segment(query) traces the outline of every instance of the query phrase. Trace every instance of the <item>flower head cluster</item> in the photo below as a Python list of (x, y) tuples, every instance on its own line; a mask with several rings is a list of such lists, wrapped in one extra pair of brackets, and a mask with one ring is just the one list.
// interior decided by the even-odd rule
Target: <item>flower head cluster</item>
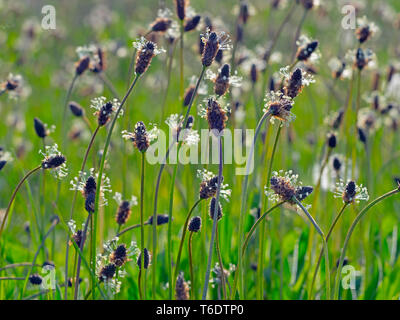
[(134, 42), (133, 41), (133, 46), (138, 50), (136, 60), (136, 65), (135, 72), (140, 75), (144, 73), (148, 68), (150, 65), (152, 58), (157, 55), (161, 53), (165, 52), (165, 50), (161, 48), (156, 47), (158, 45), (153, 42), (149, 41), (143, 37), (140, 37), (142, 38), (138, 40)]
[(265, 113), (269, 113), (271, 117), (269, 122), (274, 123), (275, 120), (278, 120), (282, 123), (280, 124), (288, 126), (290, 122), (292, 122), (296, 117), (291, 111), (294, 103), (292, 99), (279, 91), (277, 92), (272, 91), (267, 93), (265, 99), (265, 106), (263, 110)]
[(132, 206), (136, 206), (138, 203), (137, 198), (136, 196), (132, 196), (130, 201), (126, 200), (122, 200), (122, 196), (120, 192), (116, 192), (113, 198), (117, 203), (118, 207), (115, 219), (118, 224), (121, 225), (125, 224), (129, 218), (131, 214), (131, 208)]
[[(217, 176), (213, 173), (204, 169), (202, 170), (197, 170), (197, 175), (202, 181), (200, 185), (200, 198), (202, 199), (206, 199), (210, 198), (215, 197), (217, 191), (218, 181), (218, 176)], [(228, 184), (223, 184), (221, 181), (220, 195), (224, 200), (229, 201), (229, 198), (231, 194), (231, 190), (229, 189), (228, 188)]]
[[(98, 179), (98, 173), (95, 173), (94, 167), (89, 170), (89, 174), (86, 172), (79, 172), (78, 176), (73, 178), (74, 179), (70, 181), (71, 187), (70, 185), (70, 190), (76, 190), (81, 191), (85, 196), (84, 192), (85, 194), (86, 181), (88, 180), (88, 176), (89, 176), (93, 177), (96, 182)], [(102, 183), (100, 187), (100, 195), (99, 206), (103, 206), (108, 205), (108, 201), (106, 197), (106, 193), (110, 193), (112, 192), (111, 188), (110, 179), (103, 173), (102, 179)]]
[[(98, 125), (100, 126), (104, 126), (109, 122), (111, 114), (116, 111), (119, 107), (120, 103), (116, 98), (111, 101), (106, 102), (106, 98), (102, 96), (93, 99), (92, 98), (90, 107), (96, 110), (94, 114), (95, 115), (97, 116), (98, 120)], [(123, 114), (122, 109), (118, 116), (120, 116)]]
[(206, 79), (211, 80), (214, 84), (214, 91), (217, 96), (223, 96), (228, 90), (230, 86), (237, 87), (241, 87), (242, 77), (235, 75), (230, 75), (230, 68), (229, 64), (226, 64), (219, 69), (218, 73), (214, 73), (209, 68), (206, 72)]
[(300, 201), (303, 201), (307, 196), (313, 192), (313, 188), (309, 186), (302, 186), (302, 182), (298, 180), (298, 174), (293, 174), (292, 170), (285, 172), (282, 169), (278, 172), (273, 172), (270, 181), (270, 188), (265, 187), (265, 193), (268, 198), (273, 202), (285, 202), (292, 205), (296, 204), (295, 198)]
[[(213, 288), (214, 288), (216, 284), (220, 284), (221, 283), (221, 279), (222, 273), (221, 271), (222, 269), (218, 263), (217, 262), (212, 270), (212, 274), (214, 275), (209, 281), (212, 287)], [(224, 274), (225, 278), (227, 278), (236, 270), (236, 266), (230, 263), (229, 265), (229, 269), (223, 269)]]
[(175, 140), (178, 141), (178, 139), (189, 146), (197, 145), (200, 139), (199, 135), (197, 131), (192, 129), (194, 119), (192, 117), (188, 118), (187, 124), (186, 128), (182, 129), (184, 118), (182, 115), (172, 114), (166, 119), (165, 123), (168, 125)]
[(358, 203), (361, 201), (368, 201), (369, 197), (368, 191), (367, 188), (362, 186), (363, 185), (358, 185), (353, 181), (349, 180), (346, 184), (343, 180), (340, 180), (336, 185), (336, 189), (334, 192), (334, 197), (337, 198), (342, 198), (343, 202), (346, 203)]
[(58, 149), (58, 145), (56, 144), (50, 146), (46, 146), (44, 151), (40, 150), (39, 152), (44, 158), (42, 162), (42, 169), (50, 169), (52, 174), (57, 178), (60, 179), (64, 178), (68, 173), (66, 166), (66, 159)]
[(4, 82), (0, 83), (0, 90), (1, 94), (4, 91), (8, 92), (9, 97), (15, 99), (19, 97), (23, 94), (23, 90), (24, 82), (22, 76), (18, 74), (14, 75), (15, 74), (10, 73), (7, 78)]
[(183, 272), (180, 272), (176, 280), (175, 292), (175, 296), (176, 300), (189, 300), (190, 296), (189, 295), (189, 291), (190, 289), (188, 283), (185, 281)]
[(204, 67), (209, 67), (213, 62), (216, 57), (219, 50), (229, 50), (231, 47), (231, 43), (229, 35), (222, 31), (218, 32), (210, 31), (210, 29), (207, 29), (206, 33), (201, 35), (201, 42), (203, 43), (204, 47), (202, 51), (202, 63)]
[(320, 53), (317, 49), (318, 45), (318, 41), (312, 40), (307, 37), (308, 36), (302, 35), (301, 35), (299, 39), (296, 43), (298, 47), (298, 49), (296, 55), (297, 60), (300, 61), (315, 63), (320, 59)]
[[(115, 294), (119, 292), (121, 284), (120, 278), (123, 278), (126, 274), (125, 270), (123, 269), (126, 263), (131, 260), (130, 258), (137, 253), (138, 249), (135, 242), (131, 242), (130, 246), (128, 247), (124, 244), (118, 244), (119, 237), (115, 237), (104, 244), (103, 249), (103, 253), (97, 255), (96, 266), (96, 273), (98, 277), (100, 282), (104, 282), (104, 285), (111, 290), (112, 293)], [(118, 278), (117, 275), (117, 270), (118, 268)]]
[(359, 70), (363, 70), (366, 68), (372, 68), (376, 66), (376, 57), (375, 53), (371, 50), (369, 49), (365, 49), (359, 48), (356, 50), (352, 50), (348, 51), (346, 55), (346, 59), (354, 66), (352, 67)]
[(159, 130), (154, 124), (152, 129), (148, 131), (146, 128), (145, 124), (140, 121), (136, 123), (134, 132), (129, 132), (125, 130), (120, 133), (122, 133), (122, 137), (126, 140), (131, 140), (136, 148), (141, 152), (146, 152), (151, 142), (157, 138), (159, 134)]
[(357, 19), (357, 23), (358, 27), (355, 32), (357, 38), (360, 43), (364, 43), (365, 42), (375, 35), (379, 30), (375, 23), (368, 21), (368, 20), (365, 15), (364, 17), (360, 18)]

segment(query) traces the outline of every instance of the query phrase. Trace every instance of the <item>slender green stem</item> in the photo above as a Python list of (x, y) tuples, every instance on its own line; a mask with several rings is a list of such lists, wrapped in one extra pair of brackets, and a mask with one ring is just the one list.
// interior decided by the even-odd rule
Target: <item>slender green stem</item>
[(181, 101), (183, 101), (184, 89), (184, 54), (183, 56), (184, 50), (184, 20), (180, 20), (180, 65), (180, 97)]
[(329, 254), (327, 245), (323, 231), (322, 231), (317, 223), (308, 211), (296, 197), (293, 197), (293, 199), (306, 215), (307, 217), (313, 225), (317, 232), (321, 237), (323, 242), (323, 248), (325, 255), (325, 265), (326, 271), (325, 269), (326, 277), (326, 299), (329, 300), (331, 295), (330, 284), (330, 277), (329, 258)]
[[(258, 285), (257, 295), (259, 300), (263, 299), (264, 275), (263, 276), (264, 262), (264, 257), (263, 250), (265, 238), (264, 233), (265, 235), (265, 219), (262, 222), (260, 233), (260, 249), (258, 265), (257, 271)], [(273, 146), (272, 151), (271, 158), (269, 164), (266, 185), (269, 189), (273, 165), (274, 160), (283, 124), (280, 122), (278, 127)], [(266, 208), (267, 197), (265, 197), (264, 204), (264, 208)]]
[(166, 104), (169, 90), (171, 81), (171, 76), (173, 60), (176, 46), (176, 40), (172, 45), (172, 49), (170, 49), (170, 53), (169, 58), (167, 69), (167, 84), (166, 86), (162, 104), (161, 113), (161, 120), (163, 120), (164, 119)]
[(188, 242), (188, 246), (189, 264), (190, 273), (191, 287), (191, 298), (192, 300), (196, 300), (195, 295), (196, 292), (195, 287), (194, 273), (193, 268), (192, 249), (192, 239), (194, 232), (190, 232)]
[[(67, 236), (66, 243), (65, 272), (64, 294), (64, 299), (67, 300), (68, 296), (68, 271), (69, 265), (68, 267), (69, 259), (69, 236)], [(93, 145), (95, 139), (100, 128), (100, 126), (97, 126), (97, 127), (93, 133), (85, 154), (81, 167), (80, 172), (84, 171), (88, 156)], [(71, 220), (73, 216), (75, 206), (77, 197), (78, 190), (75, 190), (72, 201), (70, 215), (69, 220)]]
[[(175, 182), (177, 171), (177, 165), (175, 165), (174, 168), (171, 185), (170, 194), (169, 210), (168, 215), (169, 219), (168, 220), (168, 234), (167, 249), (168, 269), (169, 283), (171, 284), (173, 283), (172, 272), (172, 216), (174, 193), (175, 186)], [(172, 286), (169, 286), (169, 298), (171, 301), (172, 297), (172, 290), (173, 290)]]
[(356, 104), (356, 108), (354, 116), (355, 121), (354, 124), (354, 133), (353, 140), (354, 142), (352, 150), (352, 179), (355, 179), (355, 174), (356, 158), (357, 152), (356, 147), (358, 132), (358, 128), (357, 124), (358, 120), (358, 113), (360, 108), (361, 100), (361, 70), (358, 70), (357, 77), (357, 91)]
[[(312, 280), (311, 286), (309, 290), (309, 299), (312, 299), (313, 291), (314, 286), (316, 278), (318, 273), (319, 267), (321, 262), (324, 249), (321, 249), (321, 251), (317, 262)], [(335, 218), (326, 236), (326, 243), (328, 243), (328, 241), (333, 231), (333, 230), (344, 211), (348, 204), (349, 203), (345, 203)]]
[(36, 260), (41, 250), (41, 248), (43, 248), (45, 244), (45, 241), (47, 238), (52, 232), (54, 228), (55, 228), (59, 221), (56, 217), (53, 221), (51, 226), (47, 232), (44, 236), (42, 240), (40, 245), (35, 253), (31, 266), (30, 270), (29, 271), (25, 277), (24, 285), (22, 290), (21, 292), (20, 299), (22, 299), (30, 276), (32, 272), (34, 267), (36, 264)]
[(305, 8), (301, 19), (296, 31), (294, 41), (293, 47), (294, 47), (292, 55), (291, 60), (293, 60), (296, 54), (297, 48), (297, 41), (299, 37), (303, 26), (309, 10)]
[(266, 216), (272, 212), (275, 209), (282, 205), (285, 202), (279, 202), (274, 206), (269, 209), (262, 215), (260, 217), (253, 225), (247, 235), (242, 247), (242, 255), (244, 255), (247, 248), (252, 235), (255, 231), (260, 222), (264, 220)]
[[(271, 56), (279, 38), (285, 26), (289, 21), (291, 17), (295, 11), (296, 7), (296, 2), (292, 0), (292, 4), (286, 16), (282, 22), (281, 23), (275, 35), (274, 35), (273, 39), (264, 59), (266, 63), (266, 66), (264, 70), (262, 88), (262, 92), (265, 92), (267, 85), (267, 78), (269, 62)], [(265, 98), (261, 94), (262, 99)], [(260, 104), (263, 102), (261, 99)]]
[[(144, 268), (144, 261), (143, 264), (144, 258), (144, 240), (145, 242), (144, 235), (144, 214), (143, 210), (144, 206), (144, 191), (145, 159), (145, 154), (146, 153), (142, 152), (141, 159), (141, 179), (140, 200), (140, 213), (141, 229), (140, 227), (141, 242), (140, 246), (141, 250), (140, 269)], [(139, 288), (143, 288), (143, 280), (141, 276), (141, 271), (139, 274)], [(153, 219), (153, 226), (156, 226), (156, 220)], [(142, 298), (143, 297), (143, 293), (141, 292), (140, 294)], [(155, 271), (154, 269), (153, 272)]]
[(359, 213), (353, 221), (348, 231), (342, 248), (335, 280), (334, 300), (339, 300), (339, 284), (341, 277), (341, 273), (343, 262), (345, 257), (348, 244), (352, 234), (355, 228), (360, 221), (367, 212), (374, 206), (388, 197), (400, 192), (400, 185), (395, 189), (377, 198), (371, 202), (359, 212)]
[(75, 78), (73, 78), (69, 87), (65, 98), (64, 105), (63, 116), (61, 124), (62, 140), (62, 145), (65, 146), (66, 138), (66, 123), (65, 125), (66, 120), (68, 105), (69, 100), (73, 90), (75, 83), (79, 76), (76, 73), (74, 77)]
[[(264, 122), (268, 117), (270, 113), (264, 113), (262, 117), (259, 121), (257, 126), (248, 158), (246, 164), (246, 170), (242, 186), (241, 205), (239, 221), (239, 234), (238, 257), (238, 264), (237, 268), (235, 272), (235, 276), (231, 295), (231, 299), (235, 299), (236, 289), (240, 277), (240, 283), (242, 283), (242, 255), (241, 250), (243, 242), (243, 227), (246, 207), (248, 179), (251, 170), (253, 170), (254, 166), (253, 160), (255, 145), (258, 136), (260, 132), (262, 126)], [(239, 293), (240, 297), (242, 297), (240, 291)]]
[(216, 249), (219, 262), (220, 269), (220, 273), (221, 283), (223, 295), (224, 300), (226, 300), (227, 299), (226, 284), (224, 267), (219, 244), (219, 239), (218, 224), (217, 222), (216, 233)]
[[(76, 275), (75, 279), (75, 283), (74, 300), (78, 299), (79, 286), (80, 268), (82, 259), (80, 255), (78, 258)], [(91, 219), (91, 214), (93, 213), (89, 213), (85, 224), (82, 239), (80, 245), (80, 251), (83, 252), (83, 248), (86, 240), (89, 223)]]
[(140, 266), (139, 268), (138, 280), (138, 284), (139, 294), (140, 300), (143, 300), (142, 287), (142, 279), (141, 274), (142, 276), (142, 270)]
[(175, 270), (172, 284), (173, 288), (175, 283), (177, 277), (178, 277), (180, 262), (183, 245), (185, 237), (187, 230), (188, 224), (192, 213), (197, 206), (203, 199), (198, 199), (192, 207), (188, 213), (187, 217), (186, 217), (182, 232), (181, 240), (180, 243), (177, 257), (176, 262)]
[(40, 166), (37, 167), (28, 172), (20, 181), (14, 190), (10, 200), (7, 207), (5, 214), (4, 214), (0, 230), (0, 240), (4, 229), (5, 224), (7, 220), (7, 218), (11, 209), (12, 204), (20, 188), (23, 184), (25, 180), (26, 180), (34, 173), (42, 168), (41, 164)]
[[(113, 130), (115, 126), (116, 121), (126, 101), (141, 75), (137, 74), (127, 92), (122, 100), (120, 105), (116, 112), (111, 124), (106, 140), (103, 151), (98, 174), (97, 185), (95, 200), (94, 222), (93, 225), (93, 239), (92, 256), (91, 261), (93, 268), (96, 263), (96, 247), (97, 225), (97, 221), (99, 205), (100, 195), (100, 191), (102, 183), (103, 174), (105, 161), (110, 143)], [(93, 299), (95, 296), (95, 287), (92, 283), (92, 293)]]
[[(223, 161), (222, 143), (222, 139), (221, 135), (218, 136), (219, 154), (219, 162), (218, 179), (217, 190), (215, 200), (216, 198), (213, 216), (213, 223), (211, 237), (209, 250), (208, 257), (207, 266), (203, 289), (202, 300), (206, 300), (207, 294), (210, 275), (212, 258), (215, 241), (215, 236), (217, 231), (218, 216), (218, 212), (220, 196), (221, 185), (222, 181)], [(222, 268), (224, 266), (219, 266)], [(223, 270), (220, 271), (223, 272)]]

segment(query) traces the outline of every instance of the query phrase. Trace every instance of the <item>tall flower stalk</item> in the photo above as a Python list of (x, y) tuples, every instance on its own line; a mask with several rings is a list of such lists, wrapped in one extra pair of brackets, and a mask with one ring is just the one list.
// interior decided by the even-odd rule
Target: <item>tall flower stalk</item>
[(380, 202), (387, 198), (400, 192), (400, 182), (397, 188), (377, 198), (371, 202), (365, 207), (361, 210), (353, 221), (347, 233), (344, 243), (342, 247), (335, 279), (334, 297), (335, 301), (339, 299), (339, 286), (341, 278), (341, 274), (343, 263), (346, 253), (349, 241), (356, 227), (361, 220), (368, 211)]

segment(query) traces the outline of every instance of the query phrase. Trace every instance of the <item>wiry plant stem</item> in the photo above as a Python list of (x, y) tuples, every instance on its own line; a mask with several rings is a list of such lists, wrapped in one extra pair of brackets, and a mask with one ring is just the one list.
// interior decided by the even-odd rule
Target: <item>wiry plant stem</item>
[[(97, 219), (99, 206), (100, 194), (105, 161), (107, 154), (109, 145), (111, 140), (111, 136), (117, 119), (126, 101), (141, 75), (137, 74), (127, 92), (121, 102), (119, 107), (116, 112), (111, 124), (106, 140), (103, 151), (98, 174), (96, 194), (95, 197), (95, 208), (94, 212), (93, 235), (92, 254), (91, 263), (94, 268), (96, 261), (96, 239)], [(96, 286), (92, 285), (92, 293), (93, 299), (95, 296), (95, 287)]]
[[(191, 299), (194, 300), (195, 300), (195, 294), (196, 292), (195, 287), (194, 274), (193, 267), (192, 248), (192, 239), (194, 232), (190, 232), (188, 242), (188, 246), (189, 264), (190, 273), (191, 287)], [(171, 281), (170, 283), (172, 283)]]
[(207, 266), (203, 289), (202, 300), (206, 300), (207, 294), (210, 275), (212, 258), (216, 231), (217, 230), (218, 212), (220, 196), (221, 185), (222, 181), (223, 159), (222, 144), (222, 139), (221, 135), (218, 136), (219, 154), (219, 163), (218, 180), (215, 205), (214, 209), (213, 218), (213, 223), (209, 250)]
[[(143, 288), (143, 280), (141, 276), (141, 271), (144, 267), (144, 240), (145, 242), (144, 235), (144, 214), (143, 210), (144, 206), (144, 190), (145, 158), (145, 154), (146, 153), (142, 152), (141, 159), (141, 178), (140, 199), (140, 220), (141, 226), (140, 230), (141, 238), (141, 242), (140, 246), (141, 250), (140, 262), (139, 283), (139, 289)], [(153, 220), (153, 226), (156, 225), (156, 220)], [(140, 292), (140, 296), (141, 296), (143, 300), (143, 292)], [(153, 270), (154, 274), (155, 270)]]
[(225, 301), (227, 298), (226, 284), (224, 268), (221, 252), (219, 244), (219, 236), (218, 227), (218, 223), (217, 221), (216, 234), (216, 249), (219, 263), (220, 269), (221, 285), (222, 287), (223, 297)]
[[(309, 299), (312, 299), (313, 290), (317, 274), (318, 274), (319, 267), (321, 262), (324, 249), (321, 249), (321, 251), (317, 262), (312, 280), (311, 286), (309, 290)], [(326, 236), (326, 243), (327, 243), (333, 231), (333, 230), (341, 216), (348, 204), (349, 203), (345, 203), (335, 218)]]
[(13, 193), (9, 202), (7, 208), (3, 217), (2, 223), (0, 229), (0, 240), (4, 229), (5, 224), (11, 208), (13, 202), (20, 188), (23, 184), (25, 180), (26, 180), (34, 173), (42, 168), (41, 164), (40, 166), (37, 167), (28, 172), (20, 181), (13, 192)]
[(329, 254), (327, 245), (323, 231), (322, 231), (317, 223), (308, 211), (296, 197), (293, 197), (293, 199), (306, 215), (316, 230), (319, 235), (321, 236), (323, 243), (323, 248), (325, 255), (325, 267), (326, 285), (326, 299), (329, 300), (330, 298), (331, 293), (330, 286), (330, 277), (329, 258)]
[[(241, 250), (244, 234), (243, 236), (244, 213), (246, 209), (246, 200), (248, 181), (248, 177), (250, 172), (253, 168), (253, 161), (252, 161), (254, 153), (255, 145), (258, 136), (262, 126), (264, 122), (268, 117), (270, 113), (264, 113), (261, 119), (260, 119), (256, 128), (255, 133), (249, 155), (247, 159), (246, 166), (246, 170), (242, 186), (241, 205), (239, 221), (239, 229), (238, 260), (238, 265), (235, 274), (234, 281), (231, 294), (231, 299), (234, 299), (238, 282), (240, 277), (240, 285), (242, 282), (242, 254)], [(239, 293), (240, 297), (242, 297), (240, 291)]]
[[(64, 295), (64, 299), (67, 300), (68, 298), (68, 271), (69, 265), (68, 267), (69, 259), (69, 237), (67, 234), (66, 244), (65, 273)], [(80, 172), (84, 171), (88, 156), (93, 145), (95, 139), (100, 128), (98, 125), (96, 129), (93, 133), (85, 154), (84, 158), (82, 163)], [(78, 190), (75, 190), (71, 206), (71, 210), (69, 220), (71, 220), (73, 216)]]
[(335, 280), (334, 300), (339, 300), (339, 286), (341, 275), (340, 277), (343, 263), (345, 257), (348, 244), (352, 234), (355, 228), (360, 221), (367, 212), (373, 207), (380, 202), (389, 197), (395, 194), (400, 192), (400, 185), (395, 189), (377, 198), (371, 202), (365, 207), (359, 213), (353, 221), (348, 231), (342, 248)]

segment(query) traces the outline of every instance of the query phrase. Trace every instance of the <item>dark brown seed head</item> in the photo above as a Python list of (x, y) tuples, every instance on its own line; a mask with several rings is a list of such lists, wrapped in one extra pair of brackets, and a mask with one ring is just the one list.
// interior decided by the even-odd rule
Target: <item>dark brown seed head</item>
[(33, 274), (29, 276), (29, 282), (33, 285), (41, 285), (43, 280), (41, 276), (38, 274)]
[[(203, 199), (207, 199), (215, 196), (216, 194), (218, 183), (218, 176), (214, 176), (214, 177), (208, 180), (204, 181), (201, 182), (200, 187), (200, 198)], [(223, 176), (222, 179), (221, 184), (223, 180)]]
[(367, 140), (367, 137), (363, 129), (359, 127), (357, 128), (358, 132), (358, 137), (361, 143), (362, 142), (364, 144), (366, 144)]
[(191, 99), (195, 89), (195, 87), (194, 85), (190, 85), (186, 90), (184, 94), (184, 97), (183, 104), (185, 107), (189, 106)]
[(199, 37), (198, 48), (199, 46), (199, 53), (202, 57), (203, 54), (205, 45), (203, 41), (203, 37), (201, 34)]
[(72, 236), (72, 238), (75, 242), (78, 247), (80, 248), (82, 242), (83, 232), (82, 230), (77, 230)]
[(176, 281), (175, 292), (175, 296), (176, 300), (189, 300), (189, 287), (187, 283), (184, 279), (183, 273), (181, 272), (178, 276)]
[(313, 187), (311, 186), (304, 186), (296, 189), (295, 196), (300, 202), (310, 195), (313, 191)]
[(267, 112), (273, 117), (283, 122), (285, 122), (289, 121), (292, 116), (290, 109), (291, 110), (293, 106), (293, 101), (285, 99), (280, 99), (282, 100), (272, 102), (268, 105)]
[(140, 121), (136, 123), (134, 133), (133, 142), (134, 140), (134, 145), (139, 151), (143, 153), (146, 152), (150, 144), (146, 128), (143, 122)]
[(96, 193), (96, 182), (94, 177), (90, 175), (86, 181), (85, 185), (83, 189), (83, 194), (85, 198), (91, 193)]
[(90, 62), (90, 58), (88, 56), (81, 58), (76, 64), (75, 71), (78, 76), (82, 75), (89, 67)]
[(185, 19), (187, 6), (188, 6), (188, 0), (175, 0), (176, 10), (178, 18), (183, 21)]
[(56, 155), (51, 157), (50, 157), (43, 160), (42, 163), (42, 168), (45, 169), (53, 169), (58, 167), (65, 163), (66, 159), (63, 155)]
[(368, 62), (365, 56), (364, 51), (360, 48), (358, 48), (356, 53), (355, 66), (357, 68), (360, 70), (363, 70), (364, 68), (368, 63)]
[(202, 54), (202, 65), (206, 67), (209, 67), (213, 62), (215, 58), (220, 47), (218, 36), (215, 32), (211, 32), (208, 38), (208, 39), (205, 40), (203, 53)]
[(102, 282), (110, 280), (114, 277), (116, 270), (116, 265), (112, 263), (106, 265), (100, 270), (99, 277), (99, 281)]
[(306, 10), (311, 10), (313, 8), (314, 4), (314, 0), (300, 0), (300, 2)]
[(85, 200), (85, 210), (89, 213), (93, 213), (95, 210), (95, 193), (89, 193)]
[(338, 172), (341, 168), (342, 164), (340, 160), (336, 157), (335, 156), (332, 163), (334, 170)]
[[(216, 199), (217, 198), (213, 197), (210, 202), (209, 209), (209, 216), (212, 220), (214, 219), (214, 215), (216, 207)], [(217, 212), (217, 220), (220, 220), (222, 217), (222, 208), (220, 204), (221, 203), (218, 203)]]
[(299, 47), (296, 56), (298, 61), (305, 61), (309, 59), (311, 55), (316, 49), (318, 46), (318, 41), (314, 41), (309, 43), (305, 46)]
[(336, 135), (334, 133), (330, 133), (327, 138), (327, 143), (328, 147), (332, 149), (336, 147), (337, 143)]
[(245, 24), (247, 23), (249, 16), (249, 7), (247, 1), (242, 0), (240, 3), (240, 7), (239, 18), (242, 23)]
[(148, 68), (150, 65), (152, 59), (155, 55), (155, 44), (152, 42), (148, 41), (137, 53), (136, 64), (135, 72), (140, 75), (144, 73)]
[(207, 112), (207, 119), (209, 127), (209, 130), (216, 130), (220, 133), (224, 129), (226, 125), (227, 117), (226, 112), (223, 110), (218, 102), (212, 98), (211, 97), (208, 101)]
[(338, 129), (340, 126), (342, 122), (344, 114), (344, 110), (342, 107), (338, 112), (334, 120), (332, 125), (333, 129)]
[(114, 264), (118, 267), (120, 267), (125, 264), (128, 259), (127, 253), (127, 249), (125, 244), (121, 244), (111, 253), (110, 258), (110, 262)]
[(172, 21), (171, 19), (163, 17), (158, 17), (151, 25), (151, 30), (154, 32), (158, 32), (162, 33), (166, 32), (171, 25)]
[(201, 16), (199, 15), (194, 16), (194, 17), (187, 20), (184, 27), (184, 31), (187, 32), (194, 30), (198, 25), (201, 19)]
[(77, 117), (82, 117), (84, 114), (84, 109), (76, 102), (72, 101), (70, 102), (69, 103), (69, 107), (72, 113)]
[(229, 64), (225, 64), (221, 69), (215, 80), (214, 87), (214, 91), (217, 96), (222, 96), (228, 91), (229, 87), (230, 68)]
[(8, 161), (2, 160), (0, 162), (0, 171), (3, 169), (7, 162)]
[(34, 128), (36, 133), (39, 138), (45, 138), (48, 134), (48, 132), (43, 122), (39, 119), (35, 117), (34, 120)]
[(298, 96), (298, 95), (301, 91), (303, 86), (302, 81), (302, 73), (301, 69), (297, 68), (291, 75), (285, 88), (285, 94), (293, 99), (294, 98)]
[(122, 201), (118, 208), (116, 216), (116, 222), (120, 225), (122, 225), (126, 223), (129, 218), (131, 214), (130, 203), (129, 201)]
[(220, 49), (220, 51), (219, 49), (215, 58), (215, 61), (220, 64), (222, 63), (223, 57), (223, 50)]
[(13, 79), (9, 79), (5, 82), (4, 86), (6, 90), (11, 91), (12, 91), (18, 88), (19, 84), (19, 82), (17, 81), (11, 80)]
[(193, 232), (199, 232), (201, 228), (201, 217), (197, 216), (194, 216), (190, 221), (188, 227), (188, 231)]
[(254, 64), (251, 65), (250, 74), (250, 78), (253, 84), (257, 82), (258, 78), (258, 73), (257, 66)]
[(356, 194), (356, 185), (354, 181), (349, 181), (345, 187), (345, 191), (343, 193), (342, 198), (345, 203), (350, 203), (354, 201), (354, 198)]
[(334, 71), (332, 73), (333, 78), (337, 79), (340, 78), (344, 71), (346, 66), (346, 63), (344, 62), (342, 62), (341, 67)]
[(275, 176), (270, 179), (270, 186), (273, 191), (280, 197), (281, 201), (290, 202), (288, 203), (293, 203), (293, 198), (296, 194), (296, 189), (291, 185), (289, 181), (282, 177), (275, 177)]
[(194, 123), (194, 117), (190, 115), (187, 120), (187, 122), (185, 128), (186, 129), (191, 129), (193, 127)]
[(105, 52), (100, 48), (97, 48), (96, 52), (96, 56), (97, 60), (91, 64), (90, 69), (92, 72), (96, 73), (100, 73), (105, 70), (106, 66), (105, 56)]
[[(158, 214), (156, 218), (157, 222), (157, 225), (160, 225), (167, 224), (169, 220), (169, 216), (166, 214)], [(147, 224), (152, 225), (153, 223), (153, 216), (150, 216), (148, 220), (147, 219)]]
[[(143, 261), (143, 265), (144, 269), (148, 269), (148, 267), (150, 263), (150, 256), (149, 252), (145, 247), (143, 250), (143, 257), (144, 255)], [(141, 260), (142, 254), (140, 253), (137, 260), (137, 264), (139, 268), (140, 270), (141, 268)]]
[(107, 124), (113, 111), (113, 106), (112, 102), (107, 102), (101, 107), (97, 114), (98, 116), (98, 124), (99, 126), (103, 126)]
[(367, 24), (366, 26), (362, 26), (356, 29), (356, 36), (360, 44), (365, 42), (366, 41), (371, 37), (372, 33), (372, 32), (369, 26)]

